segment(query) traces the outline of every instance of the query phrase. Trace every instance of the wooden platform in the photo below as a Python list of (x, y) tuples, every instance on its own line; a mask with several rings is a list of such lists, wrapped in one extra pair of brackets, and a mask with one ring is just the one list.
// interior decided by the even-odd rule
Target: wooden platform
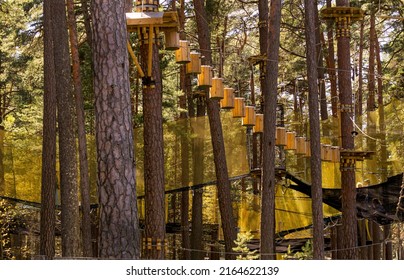
[(347, 158), (352, 158), (358, 161), (363, 161), (364, 159), (368, 159), (372, 157), (375, 153), (374, 151), (365, 151), (347, 150), (341, 149), (340, 151), (340, 155), (342, 159)]
[(128, 31), (131, 32), (137, 31), (137, 28), (142, 27), (147, 27), (152, 26), (156, 28), (166, 29), (177, 28), (178, 26), (178, 15), (176, 11), (169, 11), (167, 12), (138, 12), (126, 13), (126, 19)]
[(336, 6), (334, 7), (330, 7), (321, 9), (321, 15), (323, 19), (333, 19), (341, 17), (349, 17), (352, 21), (364, 19), (363, 18), (365, 13), (362, 9), (355, 7), (346, 7)]

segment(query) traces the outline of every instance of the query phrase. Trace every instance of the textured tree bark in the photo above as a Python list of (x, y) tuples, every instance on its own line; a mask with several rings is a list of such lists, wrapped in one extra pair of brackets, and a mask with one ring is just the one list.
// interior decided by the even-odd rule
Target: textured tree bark
[(315, 11), (317, 10), (316, 1), (309, 0), (305, 0), (305, 7), (306, 51), (307, 71), (309, 95), (309, 111), (310, 133), (310, 141), (311, 155), (310, 159), (311, 169), (312, 217), (313, 223), (313, 259), (324, 259), (324, 227), (322, 197), (322, 167), (320, 155), (321, 155), (320, 136), (319, 100), (319, 95), (317, 83), (318, 72), (317, 69), (318, 64), (317, 64), (316, 43), (316, 15)]
[[(150, 259), (164, 259), (164, 246), (158, 246), (158, 243), (164, 242), (165, 238), (165, 202), (164, 167), (164, 155), (162, 117), (162, 91), (161, 76), (159, 62), (159, 55), (157, 45), (153, 43), (152, 57), (153, 64), (152, 67), (152, 76), (155, 82), (155, 87), (143, 87), (143, 94), (144, 135), (144, 172), (145, 194), (145, 207), (146, 211), (145, 220), (146, 224), (145, 231), (145, 238), (151, 238), (152, 243), (155, 245), (146, 257)], [(141, 58), (141, 62), (144, 68), (147, 69), (147, 60), (149, 53), (149, 45), (143, 44), (140, 49)]]
[[(215, 169), (216, 174), (218, 197), (225, 245), (226, 259), (235, 259), (235, 255), (231, 253), (234, 246), (234, 240), (236, 240), (236, 227), (233, 215), (230, 188), (224, 144), (222, 127), (220, 117), (220, 107), (218, 101), (206, 98), (206, 102), (207, 112), (209, 120), (211, 139), (213, 149)], [(196, 19), (198, 31), (198, 41), (204, 57), (203, 63), (210, 65), (212, 63), (210, 39), (210, 32), (207, 20), (208, 16), (206, 9), (202, 0), (193, 0), (194, 6), (196, 13)]]
[(235, 221), (233, 215), (231, 194), (225, 152), (221, 122), (220, 117), (220, 108), (217, 100), (208, 99), (207, 102), (207, 110), (209, 117), (210, 130), (214, 155), (214, 159), (217, 182), (219, 207), (220, 212), (225, 244), (226, 259), (235, 259), (235, 255), (231, 253), (234, 246), (234, 242), (237, 238)]
[(97, 183), (99, 192), (100, 216), (99, 257), (103, 259), (138, 259), (140, 255), (137, 200), (136, 201), (134, 150), (133, 132), (129, 82), (129, 65), (126, 45), (127, 39), (124, 4), (118, 1), (110, 1), (94, 0), (92, 7), (92, 14), (94, 26), (94, 84), (95, 96), (98, 179)]
[[(262, 152), (263, 156), (262, 163), (262, 187), (261, 220), (261, 259), (275, 259), (275, 189), (276, 185), (275, 170), (275, 141), (276, 119), (277, 95), (278, 61), (280, 36), (281, 0), (275, 0), (271, 1), (269, 17), (269, 27), (268, 26), (268, 1), (264, 0), (259, 0), (259, 7), (260, 29), (260, 47), (261, 53), (266, 53), (267, 60), (264, 64), (265, 77), (261, 84), (263, 93), (264, 109), (264, 130), (262, 142), (263, 149)], [(265, 31), (268, 27), (270, 32)], [(270, 45), (264, 46), (265, 42)]]
[[(189, 174), (190, 170), (189, 161), (190, 154), (189, 125), (189, 115), (186, 110), (187, 110), (188, 98), (191, 98), (190, 94), (192, 90), (191, 88), (190, 77), (186, 75), (186, 67), (185, 65), (180, 68), (180, 87), (184, 94), (180, 97), (179, 104), (183, 110), (180, 114), (180, 119), (184, 120), (182, 122), (186, 129), (181, 135), (181, 180), (182, 186), (188, 186), (190, 182)], [(182, 248), (186, 249), (182, 253), (182, 259), (188, 260), (191, 259), (191, 250), (190, 252), (191, 245), (189, 228), (190, 230), (189, 213), (189, 191), (187, 190), (182, 192), (181, 197), (181, 222)], [(180, 3), (180, 7), (178, 12), (179, 18), (180, 30), (184, 30), (185, 24), (185, 4), (183, 0)], [(184, 33), (180, 34), (181, 39), (186, 39)], [(173, 9), (175, 8), (175, 1), (172, 1)]]
[(72, 71), (74, 90), (74, 94), (76, 106), (78, 137), (79, 158), (80, 168), (81, 213), (81, 230), (83, 254), (84, 257), (92, 257), (91, 227), (90, 204), (90, 192), (89, 173), (85, 124), (84, 105), (80, 72), (80, 63), (78, 51), (78, 45), (76, 21), (74, 11), (74, 4), (73, 0), (67, 0), (68, 20), (68, 24), (70, 40), (70, 46), (72, 61)]
[(43, 141), (42, 145), (44, 148), (42, 154), (42, 170), (41, 193), (40, 231), (40, 255), (44, 255), (46, 259), (53, 259), (55, 252), (55, 214), (56, 174), (56, 90), (55, 69), (53, 47), (52, 23), (51, 21), (52, 5), (50, 0), (45, 0), (43, 5), (44, 15), (44, 82), (43, 137)]
[[(338, 60), (338, 82), (341, 111), (341, 128), (342, 148), (348, 150), (354, 150), (354, 139), (351, 134), (353, 130), (353, 124), (352, 119), (353, 115), (352, 92), (351, 77), (350, 54), (350, 39), (349, 31), (350, 27), (347, 18), (343, 19), (337, 27), (337, 36), (338, 40), (337, 44)], [(355, 163), (356, 162), (347, 160), (341, 164), (342, 207), (342, 221), (344, 240), (344, 244), (343, 259), (357, 259), (356, 249), (357, 245), (357, 224), (356, 201)], [(349, 0), (336, 0), (337, 6), (349, 6)]]
[(75, 116), (73, 104), (74, 100), (71, 83), (70, 57), (69, 52), (65, 0), (58, 0), (53, 2), (52, 14), (53, 28), (53, 40), (58, 43), (54, 45), (54, 57), (57, 99), (59, 146), (60, 176), (61, 199), (62, 215), (61, 213), (62, 227), (62, 257), (75, 257), (81, 255), (80, 248), (80, 222), (78, 196), (76, 150)]

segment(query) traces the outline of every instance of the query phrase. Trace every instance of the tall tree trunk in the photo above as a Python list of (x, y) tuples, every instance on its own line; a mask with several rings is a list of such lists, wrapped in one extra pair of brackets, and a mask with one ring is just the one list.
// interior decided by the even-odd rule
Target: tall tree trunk
[[(219, 206), (223, 230), (226, 255), (226, 259), (234, 259), (235, 255), (231, 253), (234, 246), (234, 240), (236, 240), (236, 226), (232, 211), (232, 205), (229, 180), (225, 152), (222, 127), (220, 117), (220, 108), (218, 100), (206, 99), (207, 112), (209, 120), (212, 146), (213, 150), (217, 184)], [(205, 64), (211, 65), (212, 62), (210, 40), (210, 30), (207, 19), (207, 12), (204, 6), (203, 0), (193, 0), (198, 31), (198, 42), (205, 58), (203, 62)]]
[[(259, 149), (259, 134), (255, 132), (252, 136), (252, 166), (249, 167), (253, 170), (260, 168), (261, 164), (259, 160), (260, 159), (259, 157), (261, 149)], [(254, 73), (254, 66), (251, 66), (250, 81), (251, 102), (254, 107), (256, 104), (255, 90)], [(253, 192), (255, 196), (259, 193), (259, 189), (258, 180), (253, 180)]]
[(311, 167), (311, 181), (313, 228), (313, 259), (324, 259), (324, 225), (322, 205), (322, 173), (321, 162), (320, 129), (319, 106), (319, 94), (317, 84), (317, 79), (318, 75), (317, 70), (317, 66), (316, 39), (316, 13), (316, 1), (309, 0), (305, 0), (306, 55), (309, 96), (310, 140), (311, 155), (310, 159)]
[[(259, 4), (260, 32), (267, 32), (263, 29), (269, 28), (267, 44), (264, 49), (260, 46), (261, 51), (266, 53), (267, 61), (264, 62), (265, 79), (261, 85), (265, 87), (263, 89), (264, 109), (264, 130), (262, 142), (263, 149), (262, 170), (262, 192), (261, 215), (261, 259), (275, 259), (275, 198), (276, 185), (275, 170), (275, 141), (276, 119), (277, 96), (278, 61), (279, 57), (280, 35), (281, 0), (272, 0), (271, 3), (269, 17), (269, 25), (267, 24), (268, 20), (268, 2), (265, 0), (260, 0)], [(265, 39), (263, 41), (260, 34), (260, 45), (261, 45)]]
[[(312, 32), (315, 32), (315, 46), (312, 46), (316, 49), (317, 53), (315, 58), (318, 66), (317, 68), (318, 76), (318, 81), (320, 108), (320, 112), (321, 120), (327, 120), (328, 118), (327, 104), (325, 84), (325, 71), (323, 63), (323, 50), (321, 42), (321, 31), (322, 33), (318, 10), (317, 0), (313, 2), (315, 3), (314, 7), (315, 15), (315, 23), (316, 29)], [(328, 131), (324, 131), (324, 135), (328, 135)]]
[(53, 2), (52, 16), (53, 24), (53, 32), (54, 46), (54, 55), (57, 99), (59, 143), (61, 203), (62, 211), (62, 253), (63, 257), (75, 257), (80, 255), (80, 221), (78, 195), (76, 149), (75, 116), (73, 104), (74, 100), (71, 82), (71, 71), (66, 15), (66, 8), (64, 0), (57, 0)]
[[(379, 126), (381, 142), (381, 150), (380, 154), (381, 168), (381, 181), (383, 182), (387, 180), (387, 161), (388, 155), (386, 137), (386, 133), (385, 114), (384, 110), (383, 87), (383, 72), (380, 53), (380, 46), (379, 41), (376, 34), (375, 42), (376, 44), (376, 50), (377, 74), (378, 102), (379, 122)], [(386, 260), (393, 260), (393, 251), (391, 239), (391, 225), (385, 225), (383, 228), (384, 236), (385, 241), (386, 239), (385, 248), (385, 256), (384, 256)], [(386, 197), (384, 193), (382, 197)], [(388, 203), (388, 200), (383, 202)]]
[(51, 16), (52, 10), (52, 5), (51, 0), (45, 0), (43, 4), (44, 16), (44, 88), (43, 131), (42, 170), (41, 193), (40, 231), (40, 255), (44, 255), (46, 259), (53, 259), (55, 252), (55, 202), (56, 186), (57, 182), (56, 177), (56, 87), (55, 70), (52, 29), (53, 29)]
[(363, 260), (367, 260), (368, 258), (367, 236), (366, 224), (368, 222), (364, 219), (361, 220), (357, 222), (360, 224), (358, 224), (359, 234), (358, 232), (359, 238), (359, 242), (360, 240), (359, 246), (361, 247), (359, 253), (360, 253), (359, 258)]
[(362, 129), (362, 118), (363, 110), (362, 106), (363, 100), (363, 56), (364, 34), (364, 25), (363, 20), (360, 24), (360, 36), (358, 66), (358, 89), (355, 101), (355, 120), (360, 129)]
[(130, 103), (129, 70), (128, 56), (126, 47), (127, 37), (124, 4), (118, 1), (111, 1), (93, 0), (92, 13), (94, 28), (94, 85), (95, 95), (98, 178), (97, 183), (99, 192), (100, 214), (99, 257), (105, 259), (138, 259), (140, 255), (140, 247), (136, 190), (135, 166), (132, 115)]
[(80, 71), (80, 63), (78, 51), (78, 43), (76, 21), (75, 17), (74, 4), (73, 0), (67, 0), (68, 19), (68, 23), (70, 39), (70, 45), (72, 60), (72, 68), (74, 91), (75, 98), (77, 119), (78, 135), (79, 161), (80, 165), (80, 180), (81, 202), (81, 229), (83, 253), (83, 257), (92, 257), (91, 227), (90, 204), (90, 193), (89, 172), (87, 150), (87, 146), (85, 126), (84, 103), (83, 99), (81, 78)]
[[(189, 76), (186, 75), (186, 67), (184, 64), (180, 70), (180, 87), (183, 93), (179, 101), (180, 108), (184, 110), (179, 114), (185, 129), (181, 135), (181, 186), (188, 186), (190, 182), (189, 174), (190, 170), (189, 165), (189, 157), (190, 153), (189, 148), (189, 140), (188, 114), (186, 113), (187, 105), (187, 99), (191, 90)], [(184, 248), (182, 258), (188, 261), (191, 257), (190, 250), (190, 237), (189, 230), (190, 226), (189, 219), (189, 190), (182, 191), (181, 200), (181, 220), (182, 248)], [(180, 30), (184, 30), (185, 26), (185, 5), (184, 0), (180, 0), (179, 17)], [(185, 40), (185, 35), (183, 32), (180, 39)], [(175, 8), (175, 1), (171, 1), (174, 3)]]
[[(363, 108), (362, 104), (363, 102), (363, 61), (364, 39), (364, 24), (361, 20), (360, 27), (360, 38), (359, 47), (358, 70), (358, 88), (357, 93), (355, 97), (355, 122), (358, 127), (362, 130)], [(359, 222), (359, 224), (362, 225), (361, 233), (359, 234), (361, 237), (361, 246), (366, 246), (360, 249), (360, 255), (362, 259), (369, 259), (369, 249), (366, 245), (367, 245), (367, 235), (366, 226), (368, 221), (364, 220)], [(363, 143), (361, 138), (358, 142), (358, 149), (363, 149)]]
[[(347, 17), (340, 18), (337, 24), (337, 36), (338, 40), (337, 44), (338, 52), (338, 82), (341, 111), (341, 126), (342, 148), (348, 150), (354, 150), (354, 139), (351, 134), (353, 130), (353, 124), (351, 119), (353, 114), (350, 56), (350, 23)], [(356, 201), (355, 166), (355, 161), (348, 159), (342, 159), (341, 166), (342, 205), (342, 222), (344, 238), (344, 244), (343, 259), (357, 259), (356, 251), (357, 243), (357, 224)], [(337, 6), (349, 7), (349, 0), (336, 0)]]
[[(204, 163), (203, 165), (204, 154), (205, 122), (203, 118), (205, 116), (206, 108), (205, 103), (198, 99), (196, 114), (198, 118), (195, 121), (196, 129), (191, 132), (197, 136), (192, 141), (193, 177), (193, 182), (203, 182), (204, 176)], [(203, 236), (203, 192), (203, 188), (201, 188), (193, 191), (192, 202), (192, 224), (191, 247), (192, 248), (191, 255), (192, 259), (204, 259), (202, 238)], [(193, 106), (189, 106), (188, 108), (191, 118), (194, 114)]]
[(87, 42), (92, 49), (93, 41), (93, 32), (91, 22), (91, 17), (89, 13), (88, 0), (80, 0), (82, 12), (83, 14), (85, 30), (86, 30)]
[[(158, 47), (153, 37), (153, 46), (149, 49), (150, 40), (147, 44), (145, 43), (149, 40), (144, 37), (145, 33), (141, 33), (143, 42), (140, 48), (141, 62), (145, 70), (150, 67), (148, 57), (152, 51), (152, 71), (150, 79), (154, 80), (155, 85), (144, 83), (143, 92), (144, 137), (144, 172), (145, 194), (145, 208), (146, 212), (145, 219), (145, 238), (153, 243), (151, 253), (145, 257), (151, 259), (164, 259), (165, 252), (163, 244), (165, 240), (165, 192), (164, 169), (164, 160), (162, 104), (162, 80), (161, 78)], [(155, 30), (151, 33), (155, 35)]]
[[(376, 91), (375, 70), (375, 64), (376, 56), (375, 52), (376, 46), (375, 13), (374, 9), (372, 9), (370, 17), (369, 50), (369, 59), (368, 82), (367, 116), (367, 134), (371, 136), (372, 138), (366, 138), (367, 142), (367, 149), (370, 151), (377, 151), (377, 146), (376, 142), (374, 138), (376, 135), (376, 120), (374, 115), (376, 108), (376, 104), (375, 95)], [(373, 258), (376, 260), (380, 260), (381, 256), (381, 231), (379, 225), (373, 222), (373, 229), (372, 233), (373, 241)], [(368, 169), (372, 171), (376, 171), (377, 167), (377, 159), (371, 159), (367, 161), (367, 165)], [(371, 176), (370, 184), (375, 184), (378, 182), (376, 176), (369, 175)]]
[[(331, 100), (332, 116), (336, 119), (338, 116), (338, 104), (339, 102), (337, 90), (337, 84), (336, 65), (334, 55), (335, 52), (334, 47), (334, 40), (333, 23), (330, 19), (327, 23), (327, 32), (328, 52), (326, 61), (327, 65), (330, 82)], [(327, 8), (331, 7), (331, 0), (327, 0)]]
[[(0, 195), (5, 195), (5, 175), (4, 156), (4, 143), (5, 129), (3, 125), (0, 125)], [(2, 117), (0, 120), (2, 121), (3, 119)]]

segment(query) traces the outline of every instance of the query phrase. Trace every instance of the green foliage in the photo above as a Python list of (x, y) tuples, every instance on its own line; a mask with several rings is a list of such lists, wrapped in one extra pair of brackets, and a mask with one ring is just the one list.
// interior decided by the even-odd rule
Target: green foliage
[[(23, 242), (22, 238), (15, 238), (16, 236), (27, 235), (29, 231), (30, 224), (29, 220), (33, 218), (33, 212), (28, 209), (23, 208), (10, 203), (0, 198), (0, 259), (29, 259), (31, 252), (28, 242)], [(19, 240), (19, 242), (15, 242), (15, 240)]]
[(233, 248), (233, 251), (238, 252), (241, 254), (237, 256), (237, 260), (254, 260), (259, 258), (259, 255), (257, 254), (257, 250), (255, 250), (251, 251), (247, 246), (248, 242), (252, 240), (254, 236), (252, 235), (250, 231), (245, 232), (247, 233), (238, 233), (237, 238), (234, 242), (237, 246)]
[(288, 250), (286, 254), (283, 255), (283, 258), (286, 259), (308, 260), (309, 260), (313, 258), (313, 246), (311, 238), (309, 241), (308, 239), (304, 246), (302, 246), (301, 251), (294, 252), (293, 253), (289, 244), (288, 249)]

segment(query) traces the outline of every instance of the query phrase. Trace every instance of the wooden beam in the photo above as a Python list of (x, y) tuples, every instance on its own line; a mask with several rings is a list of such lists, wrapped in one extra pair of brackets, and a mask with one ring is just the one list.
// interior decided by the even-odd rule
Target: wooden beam
[(152, 68), (153, 50), (153, 46), (154, 30), (153, 25), (150, 25), (149, 30), (149, 37), (148, 54), (148, 69), (147, 76), (150, 77), (152, 76)]
[(145, 76), (143, 71), (139, 63), (135, 54), (134, 53), (130, 43), (128, 39), (127, 44), (128, 51), (133, 60), (139, 74), (142, 79)]

